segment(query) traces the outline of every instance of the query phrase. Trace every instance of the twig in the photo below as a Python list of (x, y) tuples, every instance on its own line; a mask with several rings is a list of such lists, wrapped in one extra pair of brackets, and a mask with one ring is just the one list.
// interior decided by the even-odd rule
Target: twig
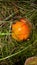
[(19, 12), (17, 10), (16, 12), (11, 14), (10, 16), (6, 17), (7, 18), (3, 20), (6, 21), (10, 19), (12, 17), (17, 13)]

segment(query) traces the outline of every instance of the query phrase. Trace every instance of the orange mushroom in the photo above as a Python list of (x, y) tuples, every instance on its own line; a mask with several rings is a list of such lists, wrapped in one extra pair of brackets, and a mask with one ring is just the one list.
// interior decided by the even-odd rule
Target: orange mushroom
[(13, 38), (18, 41), (24, 40), (28, 40), (27, 39), (29, 36), (31, 31), (31, 27), (28, 27), (31, 25), (27, 23), (27, 20), (26, 20), (22, 18), (22, 19), (19, 20), (21, 21), (16, 21), (16, 23), (14, 24), (12, 24), (12, 35), (11, 33), (12, 37)]

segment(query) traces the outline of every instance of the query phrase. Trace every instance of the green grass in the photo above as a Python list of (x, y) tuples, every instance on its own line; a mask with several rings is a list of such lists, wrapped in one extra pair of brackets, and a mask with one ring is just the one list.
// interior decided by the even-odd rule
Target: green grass
[[(17, 63), (20, 65), (21, 65), (21, 62), (23, 64), (26, 58), (27, 59), (29, 57), (33, 56), (37, 56), (37, 5), (34, 3), (30, 0), (31, 1), (26, 1), (24, 2), (18, 1), (18, 4), (17, 1), (13, 2), (7, 1), (9, 2), (5, 1), (5, 3), (3, 0), (1, 1), (0, 2), (0, 65), (10, 65), (8, 64), (13, 65), (15, 65)], [(15, 20), (17, 20), (21, 18), (22, 17), (26, 17), (32, 24), (32, 33), (30, 35), (29, 39), (22, 41), (19, 42), (11, 38), (11, 34), (10, 36), (11, 30), (11, 24), (15, 22)], [(33, 3), (33, 5), (31, 4)], [(23, 3), (23, 7), (22, 5)], [(6, 33), (6, 34), (5, 35), (5, 33)]]

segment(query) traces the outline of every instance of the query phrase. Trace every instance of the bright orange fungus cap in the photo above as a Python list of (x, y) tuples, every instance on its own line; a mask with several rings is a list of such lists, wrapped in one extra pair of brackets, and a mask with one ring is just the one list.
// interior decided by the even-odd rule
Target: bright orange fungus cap
[(24, 39), (25, 40), (29, 37), (30, 33), (30, 27), (27, 25), (30, 25), (26, 23), (26, 19), (25, 21), (22, 17), (22, 19), (19, 20), (21, 21), (16, 21), (16, 23), (14, 24), (12, 24), (12, 38), (16, 39), (14, 40), (20, 41)]

